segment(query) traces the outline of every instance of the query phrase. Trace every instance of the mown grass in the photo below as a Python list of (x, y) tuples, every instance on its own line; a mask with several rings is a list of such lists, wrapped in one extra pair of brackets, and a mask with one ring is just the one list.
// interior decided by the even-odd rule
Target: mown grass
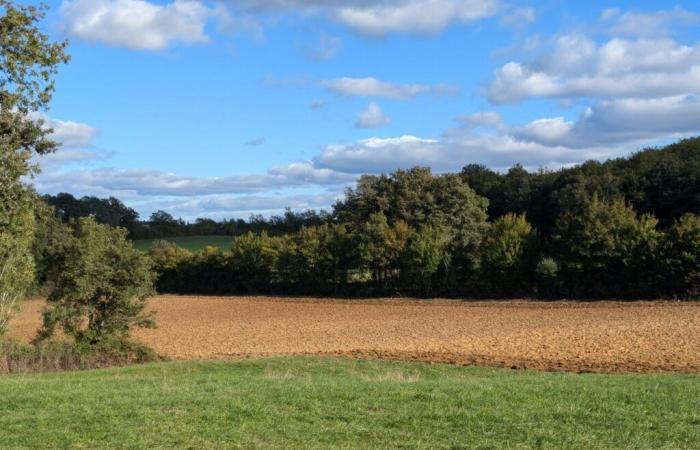
[(233, 448), (576, 448), (700, 448), (700, 377), (687, 375), (588, 375), (556, 374), (406, 363), (294, 357), (224, 363), (178, 362), (85, 372), (0, 377), (0, 448)]
[[(221, 248), (223, 250), (230, 250), (233, 238), (230, 236), (186, 236), (184, 237), (175, 237), (162, 239), (173, 243), (185, 249), (192, 251), (197, 251), (209, 246)], [(151, 247), (158, 239), (151, 239), (147, 240), (137, 240), (133, 241), (135, 248), (142, 251), (148, 251)]]

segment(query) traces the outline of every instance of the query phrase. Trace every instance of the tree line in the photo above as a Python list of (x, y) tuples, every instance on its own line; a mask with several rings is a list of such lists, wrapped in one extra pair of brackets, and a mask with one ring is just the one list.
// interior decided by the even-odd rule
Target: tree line
[(231, 293), (287, 293), (321, 295), (395, 295), (480, 297), (613, 298), (698, 298), (700, 289), (700, 138), (683, 140), (661, 149), (646, 149), (627, 158), (587, 163), (557, 171), (528, 172), (518, 165), (504, 174), (471, 164), (459, 173), (433, 174), (430, 169), (418, 167), (389, 174), (362, 176), (320, 225), (303, 226), (296, 232), (273, 235), (266, 232), (250, 232), (233, 238), (230, 251), (209, 248), (193, 253), (161, 241), (149, 251), (159, 274), (157, 285), (161, 292), (218, 294)]
[(91, 217), (101, 224), (124, 228), (128, 231), (129, 238), (133, 240), (170, 238), (174, 237), (215, 235), (222, 236), (237, 236), (250, 232), (259, 233), (264, 231), (272, 235), (280, 235), (299, 231), (302, 227), (317, 226), (329, 220), (329, 214), (324, 211), (309, 210), (298, 212), (288, 209), (281, 215), (274, 215), (268, 218), (262, 215), (251, 215), (248, 220), (240, 219), (226, 219), (219, 221), (203, 217), (190, 222), (174, 217), (168, 212), (160, 210), (152, 213), (147, 220), (141, 220), (137, 211), (127, 206), (117, 198), (111, 197), (103, 199), (93, 196), (76, 197), (69, 193), (60, 193), (55, 195), (43, 195), (42, 199), (55, 210), (57, 217), (67, 224), (84, 217)]

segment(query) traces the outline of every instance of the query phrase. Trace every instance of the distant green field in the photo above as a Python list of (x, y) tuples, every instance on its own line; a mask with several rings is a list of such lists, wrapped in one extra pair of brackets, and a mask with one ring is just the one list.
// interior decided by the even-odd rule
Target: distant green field
[[(188, 236), (186, 237), (179, 237), (160, 239), (175, 243), (181, 247), (191, 251), (196, 251), (208, 246), (218, 247), (224, 250), (230, 250), (233, 237), (229, 236)], [(136, 240), (134, 243), (135, 248), (144, 251), (148, 251), (152, 245), (156, 240)]]
[(568, 448), (572, 449), (631, 448), (700, 448), (700, 376), (666, 374), (632, 375), (557, 374), (426, 364), (301, 357), (226, 362), (178, 362), (85, 372), (0, 377), (0, 448), (440, 448)]

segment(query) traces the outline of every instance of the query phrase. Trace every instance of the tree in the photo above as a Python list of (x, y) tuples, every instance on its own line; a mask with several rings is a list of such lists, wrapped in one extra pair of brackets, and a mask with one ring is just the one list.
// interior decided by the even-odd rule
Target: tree
[(427, 295), (434, 291), (435, 287), (433, 281), (435, 275), (441, 267), (445, 268), (450, 264), (449, 243), (449, 235), (439, 228), (434, 226), (425, 226), (412, 234), (401, 258), (402, 272), (402, 286), (407, 288), (421, 295)]
[(484, 236), (481, 246), (481, 278), (489, 291), (501, 295), (516, 294), (527, 290), (530, 283), (528, 271), (533, 251), (535, 232), (524, 215), (516, 215), (511, 213), (503, 216), (491, 223)]
[(361, 265), (370, 271), (373, 280), (378, 288), (385, 290), (388, 286), (389, 279), (394, 276), (400, 267), (400, 260), (413, 231), (406, 222), (399, 221), (392, 225), (388, 224), (387, 218), (380, 212), (372, 215), (357, 233), (358, 243)]
[(191, 252), (169, 241), (158, 240), (150, 248), (148, 254), (153, 264), (153, 267), (157, 275), (156, 281), (156, 285), (158, 292), (179, 292), (186, 288), (183, 282), (183, 266), (194, 257)]
[(34, 263), (31, 251), (31, 247), (34, 236), (34, 223), (31, 211), (26, 210), (13, 216), (12, 221), (4, 227), (0, 228), (0, 337), (3, 336), (16, 309), (19, 301), (24, 295), (27, 289), (32, 283), (34, 275)]
[(66, 43), (50, 43), (48, 36), (39, 31), (37, 24), (44, 16), (45, 9), (41, 7), (23, 6), (7, 0), (0, 0), (0, 105), (0, 333), (4, 330), (18, 300), (23, 296), (33, 279), (33, 264), (31, 252), (31, 242), (34, 226), (31, 210), (33, 194), (22, 184), (22, 178), (36, 171), (36, 167), (31, 163), (31, 157), (36, 154), (44, 154), (54, 150), (58, 145), (49, 138), (50, 130), (46, 129), (38, 113), (49, 105), (54, 87), (53, 78), (59, 65), (69, 60), (64, 51)]
[(38, 338), (44, 339), (53, 335), (57, 327), (80, 343), (94, 345), (110, 339), (126, 339), (133, 327), (154, 327), (152, 315), (145, 312), (146, 301), (153, 291), (154, 274), (151, 270), (148, 257), (134, 248), (128, 240), (126, 230), (98, 224), (91, 218), (82, 218), (75, 225), (74, 232), (63, 259), (62, 269), (52, 280), (54, 287), (48, 298), (48, 304), (43, 314), (44, 324)]
[(269, 291), (276, 259), (278, 255), (275, 241), (265, 232), (259, 234), (249, 233), (236, 237), (233, 241), (230, 253), (228, 255), (228, 271), (232, 279), (233, 286), (237, 292), (264, 292)]
[[(635, 211), (621, 200), (605, 202), (594, 196), (592, 200), (586, 203), (576, 210), (568, 212), (558, 219), (553, 238), (553, 246), (561, 264), (561, 272), (573, 295), (588, 296), (592, 297), (604, 295), (632, 296), (639, 292), (639, 283), (644, 283), (654, 279), (653, 265), (647, 264), (655, 258), (652, 252), (656, 249), (659, 237), (656, 227), (656, 219), (648, 215), (637, 217)], [(647, 295), (651, 295), (650, 288), (641, 290)]]
[(664, 275), (666, 292), (673, 296), (683, 298), (700, 298), (700, 216), (692, 214), (685, 214), (669, 229), (664, 239), (661, 260), (661, 265)]

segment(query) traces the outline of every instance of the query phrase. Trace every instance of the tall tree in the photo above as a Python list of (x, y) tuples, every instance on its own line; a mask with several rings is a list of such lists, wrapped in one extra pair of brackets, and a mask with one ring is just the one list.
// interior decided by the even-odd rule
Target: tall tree
[(66, 42), (52, 43), (47, 35), (39, 31), (38, 24), (45, 14), (45, 7), (26, 6), (10, 0), (0, 0), (0, 310), (9, 311), (31, 283), (33, 267), (31, 251), (34, 227), (32, 214), (28, 214), (33, 205), (33, 195), (22, 181), (23, 177), (34, 173), (37, 169), (32, 162), (32, 157), (56, 150), (58, 144), (50, 139), (51, 130), (45, 127), (40, 114), (48, 107), (54, 88), (53, 78), (59, 65), (69, 60), (65, 52)]

